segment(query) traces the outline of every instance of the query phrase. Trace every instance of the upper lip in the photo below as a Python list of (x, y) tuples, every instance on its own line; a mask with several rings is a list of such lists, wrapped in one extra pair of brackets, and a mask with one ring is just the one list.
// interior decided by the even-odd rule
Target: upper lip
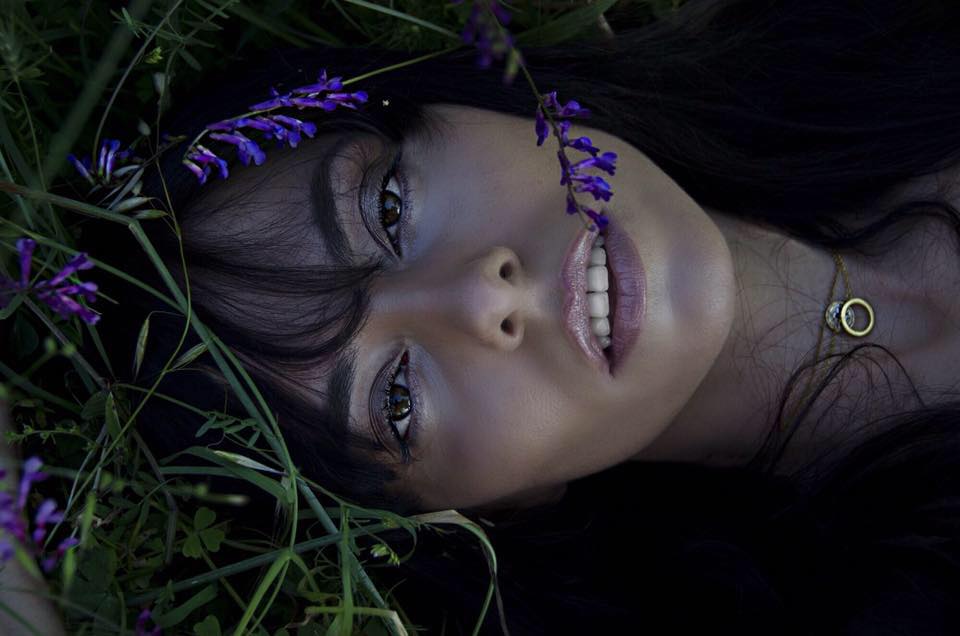
[(582, 352), (595, 368), (609, 372), (609, 364), (592, 334), (587, 308), (586, 270), (589, 256), (596, 233), (583, 228), (574, 238), (566, 252), (560, 273), (561, 284), (563, 289), (562, 323), (567, 336)]

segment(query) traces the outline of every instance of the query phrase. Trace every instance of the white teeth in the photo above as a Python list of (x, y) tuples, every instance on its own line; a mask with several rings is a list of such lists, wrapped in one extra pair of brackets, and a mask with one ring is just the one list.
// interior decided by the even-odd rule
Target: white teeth
[(600, 265), (606, 265), (606, 251), (601, 247), (596, 247), (596, 246), (592, 248), (589, 260), (589, 266)]
[(605, 241), (603, 237), (598, 235), (591, 250), (587, 270), (587, 291), (588, 311), (590, 318), (591, 330), (599, 342), (601, 348), (605, 349), (611, 346), (612, 342), (609, 315), (610, 311), (608, 291), (609, 283), (609, 273), (606, 266), (607, 262), (607, 255), (603, 246)]
[(601, 265), (587, 267), (587, 290), (590, 292), (606, 292), (608, 289), (608, 274), (606, 266)]
[(588, 313), (591, 318), (601, 318), (609, 316), (609, 298), (607, 292), (601, 292), (597, 293), (586, 293), (588, 305)]
[(590, 320), (593, 333), (599, 337), (610, 335), (610, 324), (608, 318), (604, 317), (600, 318), (592, 317)]

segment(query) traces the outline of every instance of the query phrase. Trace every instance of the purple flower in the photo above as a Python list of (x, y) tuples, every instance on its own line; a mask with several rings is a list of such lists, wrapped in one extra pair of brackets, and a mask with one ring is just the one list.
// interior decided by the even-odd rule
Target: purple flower
[(610, 152), (605, 152), (599, 157), (593, 157), (582, 160), (572, 166), (573, 172), (579, 172), (582, 168), (595, 167), (604, 171), (611, 175), (614, 175), (616, 166), (615, 165), (617, 157), (616, 153)]
[(612, 195), (612, 191), (609, 184), (602, 177), (589, 175), (572, 175), (571, 180), (580, 182), (580, 185), (574, 188), (575, 192), (587, 192), (593, 195), (595, 199), (609, 201)]
[[(506, 52), (514, 48), (514, 42), (512, 37), (509, 33), (501, 32), (500, 25), (508, 25), (511, 18), (510, 13), (495, 0), (474, 0), (472, 7), (461, 34), (461, 39), (467, 45), (475, 43), (479, 53), (477, 66), (481, 68), (489, 68), (494, 59), (501, 59)], [(462, 4), (462, 0), (451, 0), (454, 5)], [(505, 76), (505, 81), (509, 82), (513, 76)]]
[(291, 93), (300, 95), (309, 94), (315, 94), (326, 91), (339, 91), (342, 87), (341, 77), (335, 77), (328, 80), (325, 69), (323, 69), (316, 84), (308, 85), (292, 89)]
[[(130, 148), (120, 151), (121, 140), (104, 138), (95, 162), (89, 157), (78, 159), (74, 154), (68, 154), (67, 158), (73, 165), (77, 172), (93, 185), (108, 186), (114, 184), (115, 178), (125, 175), (137, 164), (142, 163), (142, 159), (135, 157)], [(134, 164), (123, 168), (119, 167), (128, 162)]]
[(253, 159), (255, 164), (259, 166), (265, 161), (265, 154), (255, 142), (239, 132), (234, 131), (233, 133), (211, 133), (209, 138), (232, 144), (236, 146), (240, 160), (245, 165), (249, 165), (251, 158)]
[[(282, 95), (274, 87), (270, 88), (271, 99), (250, 105), (250, 112), (244, 116), (226, 119), (207, 125), (204, 132), (213, 131), (208, 135), (212, 140), (224, 142), (236, 146), (239, 158), (244, 165), (249, 165), (251, 158), (256, 165), (261, 165), (266, 157), (256, 141), (243, 134), (239, 129), (243, 128), (260, 132), (267, 139), (275, 139), (280, 147), (286, 143), (293, 148), (298, 147), (303, 135), (313, 138), (317, 131), (317, 125), (288, 115), (264, 113), (281, 108), (296, 108), (300, 110), (311, 108), (332, 111), (339, 107), (355, 109), (369, 100), (366, 91), (338, 92), (344, 87), (340, 77), (329, 78), (323, 68), (316, 83), (298, 87)], [(188, 149), (182, 161), (183, 165), (195, 175), (201, 184), (205, 184), (214, 165), (218, 167), (222, 179), (228, 177), (227, 163), (208, 149), (196, 143)]]
[(65, 553), (67, 549), (79, 544), (79, 540), (74, 537), (66, 537), (58, 546), (54, 554), (43, 559), (42, 564), (43, 571), (48, 573), (53, 570), (56, 565)]
[(162, 633), (161, 627), (157, 626), (148, 631), (147, 628), (147, 622), (152, 620), (152, 614), (149, 609), (145, 608), (138, 617), (135, 628), (135, 632), (136, 636), (160, 636)]
[(27, 497), (30, 489), (33, 483), (45, 480), (49, 476), (45, 473), (39, 471), (42, 466), (42, 460), (38, 457), (34, 456), (25, 461), (23, 468), (23, 473), (19, 488), (19, 497), (17, 501), (17, 508), (22, 511), (25, 506)]
[(542, 109), (538, 107), (536, 113), (536, 117), (535, 128), (537, 136), (537, 145), (538, 147), (542, 145), (549, 133), (549, 128), (544, 115)]
[[(571, 140), (568, 136), (571, 125), (570, 117), (590, 117), (590, 110), (582, 107), (576, 100), (570, 100), (564, 106), (559, 103), (556, 90), (540, 95), (542, 103), (537, 105), (535, 119), (535, 130), (537, 137), (537, 143), (539, 147), (550, 133), (546, 115), (552, 111), (552, 118), (562, 120), (554, 123), (554, 135), (558, 138), (560, 147), (557, 154), (561, 167), (561, 178), (560, 185), (566, 185), (568, 189), (566, 204), (566, 210), (569, 215), (581, 211), (581, 206), (577, 203), (574, 193), (589, 193), (597, 200), (609, 201), (613, 194), (610, 184), (602, 177), (582, 174), (581, 171), (590, 168), (597, 168), (611, 175), (615, 175), (617, 154), (613, 152), (604, 152), (598, 156), (599, 150), (586, 135)], [(585, 214), (596, 222), (599, 227), (607, 226), (608, 219), (604, 214), (589, 208), (582, 208)], [(566, 156), (565, 148), (571, 148), (592, 155), (573, 164)]]
[(295, 147), (299, 141), (301, 132), (311, 138), (315, 136), (318, 127), (313, 122), (305, 122), (295, 118), (282, 115), (274, 115), (270, 118), (279, 124), (285, 126), (289, 129), (288, 138), (291, 147)]
[[(218, 166), (220, 177), (225, 180), (228, 176), (228, 171), (227, 162), (202, 145), (198, 144), (193, 147), (193, 151), (188, 154), (186, 160), (193, 162), (196, 168), (195, 173), (202, 172), (198, 175), (201, 179), (201, 183), (204, 183), (210, 172), (209, 163)], [(205, 166), (201, 172), (198, 164)]]
[[(47, 478), (47, 474), (40, 472), (42, 461), (37, 457), (31, 457), (23, 464), (23, 472), (17, 489), (18, 497), (15, 501), (7, 491), (0, 492), (0, 529), (9, 535), (37, 558), (41, 556), (39, 544), (47, 537), (47, 524), (63, 522), (63, 513), (57, 510), (57, 503), (52, 499), (45, 499), (38, 508), (34, 517), (34, 528), (31, 533), (23, 515), (32, 484)], [(45, 572), (51, 572), (67, 550), (80, 542), (75, 538), (69, 537), (60, 542), (54, 554), (41, 558), (41, 566)], [(14, 555), (14, 548), (9, 540), (3, 537), (0, 541), (0, 562), (6, 561)], [(7, 473), (0, 469), (0, 479)]]
[(602, 229), (608, 225), (609, 219), (602, 213), (600, 213), (589, 208), (585, 208), (585, 212), (589, 218), (590, 218), (596, 223), (598, 227)]
[(39, 282), (31, 287), (29, 283), (32, 257), (36, 244), (32, 239), (22, 238), (17, 241), (16, 245), (19, 252), (19, 259), (21, 271), (19, 282), (8, 280), (0, 280), (0, 297), (9, 295), (11, 291), (20, 292), (33, 292), (39, 300), (44, 302), (65, 319), (75, 314), (89, 324), (95, 324), (100, 318), (99, 314), (80, 304), (72, 296), (82, 297), (89, 302), (96, 301), (97, 284), (90, 282), (80, 282), (70, 283), (67, 279), (78, 271), (92, 268), (93, 264), (84, 252), (73, 257), (52, 279)]

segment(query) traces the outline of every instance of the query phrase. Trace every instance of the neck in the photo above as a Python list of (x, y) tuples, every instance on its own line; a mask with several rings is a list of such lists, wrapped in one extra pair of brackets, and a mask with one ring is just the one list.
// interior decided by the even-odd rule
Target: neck
[[(645, 461), (678, 461), (720, 466), (742, 465), (754, 456), (777, 421), (779, 402), (788, 379), (800, 365), (813, 361), (836, 264), (830, 251), (714, 211), (707, 210), (728, 241), (733, 259), (738, 291), (735, 316), (731, 331), (717, 360), (692, 397), (665, 432), (633, 459)], [(889, 263), (870, 263), (851, 254), (843, 257), (854, 295), (867, 299), (876, 313), (874, 330), (862, 339), (837, 334), (832, 353), (838, 353), (868, 342), (889, 347), (897, 357), (929, 344), (929, 324), (914, 329), (909, 321), (891, 320), (898, 312), (913, 316), (937, 311), (926, 297), (890, 271)], [(784, 467), (824, 448), (840, 426), (818, 426), (815, 433), (802, 426), (790, 444)], [(837, 408), (837, 398), (854, 399), (846, 377), (843, 382), (833, 381), (817, 400), (818, 408)], [(829, 366), (825, 364), (801, 374), (789, 398), (787, 408), (802, 394), (808, 380)], [(825, 357), (832, 332), (824, 328), (818, 359)], [(839, 274), (833, 298), (846, 298), (843, 276)], [(862, 308), (857, 309), (857, 329), (867, 324)], [(818, 412), (815, 408), (804, 422), (816, 422)], [(850, 403), (854, 415), (864, 407)], [(866, 365), (850, 364), (845, 370)], [(919, 304), (905, 310), (913, 300)], [(859, 379), (866, 389), (867, 379)]]

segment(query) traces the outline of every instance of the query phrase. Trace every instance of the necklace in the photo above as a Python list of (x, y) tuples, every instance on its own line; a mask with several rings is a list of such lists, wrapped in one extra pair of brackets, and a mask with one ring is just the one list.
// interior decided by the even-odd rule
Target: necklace
[[(853, 337), (863, 337), (870, 333), (875, 324), (873, 308), (867, 301), (858, 297), (853, 297), (853, 292), (849, 281), (849, 277), (841, 256), (837, 252), (833, 252), (833, 258), (837, 266), (828, 298), (823, 321), (818, 337), (814, 365), (818, 365), (821, 346), (825, 327), (832, 331), (826, 357), (831, 356), (837, 335), (844, 332)], [(819, 380), (825, 370), (817, 372), (817, 377), (809, 379), (803, 393), (800, 398), (790, 410), (789, 415), (780, 422), (781, 431), (786, 429), (789, 422), (792, 422), (797, 409), (803, 404), (815, 379)], [(867, 323), (863, 329), (855, 329), (856, 317), (854, 310), (854, 306), (860, 306), (866, 311)], [(842, 272), (844, 280), (845, 299), (841, 300), (834, 299), (838, 276)]]

